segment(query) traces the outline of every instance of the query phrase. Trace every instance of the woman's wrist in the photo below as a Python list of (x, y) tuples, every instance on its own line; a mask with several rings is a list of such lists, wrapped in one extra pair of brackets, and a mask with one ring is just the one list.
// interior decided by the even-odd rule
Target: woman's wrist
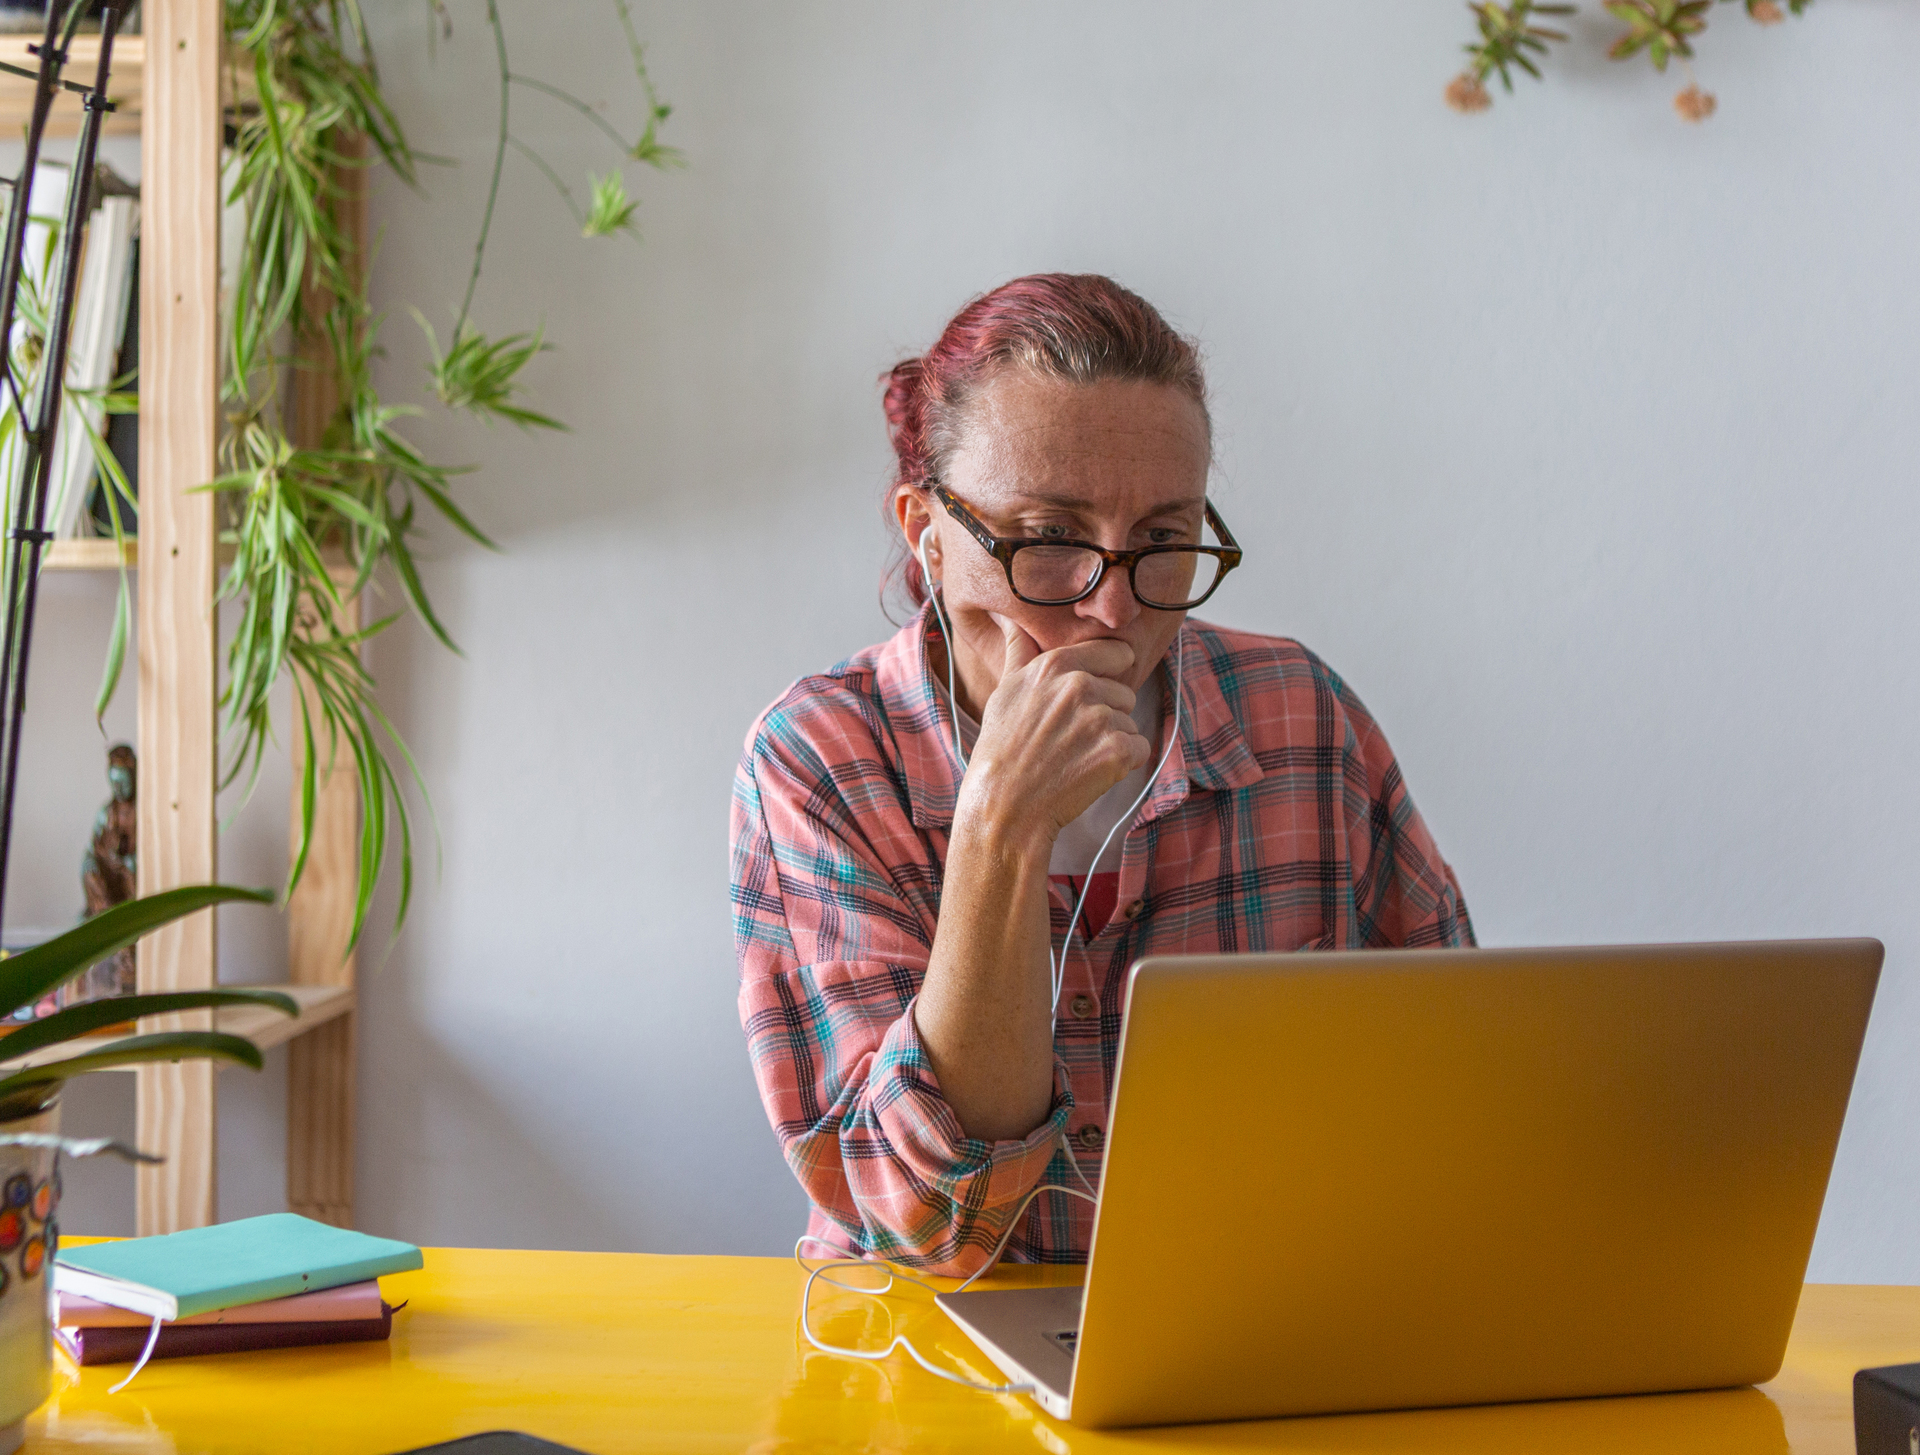
[(986, 856), (988, 860), (1016, 871), (1030, 869), (1037, 863), (1043, 870), (1050, 857), (1058, 829), (1045, 814), (1035, 814), (1033, 802), (1016, 794), (996, 790), (987, 774), (969, 774), (956, 803), (951, 842), (955, 849), (963, 846)]

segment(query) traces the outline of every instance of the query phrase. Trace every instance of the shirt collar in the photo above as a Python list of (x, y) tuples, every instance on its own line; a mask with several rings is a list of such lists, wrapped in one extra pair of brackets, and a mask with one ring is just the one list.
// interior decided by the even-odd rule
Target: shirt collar
[[(929, 605), (925, 605), (881, 648), (875, 660), (875, 682), (906, 785), (912, 822), (921, 830), (950, 829), (962, 775), (954, 753), (952, 713), (944, 680), (935, 679), (928, 650), (928, 635), (940, 630)], [(1264, 776), (1232, 713), (1216, 660), (1219, 639), (1210, 627), (1189, 618), (1174, 642), (1181, 659), (1181, 728), (1179, 741), (1157, 776), (1139, 820), (1147, 823), (1178, 807), (1194, 792), (1244, 788)], [(1172, 652), (1163, 664), (1162, 734), (1174, 705)]]

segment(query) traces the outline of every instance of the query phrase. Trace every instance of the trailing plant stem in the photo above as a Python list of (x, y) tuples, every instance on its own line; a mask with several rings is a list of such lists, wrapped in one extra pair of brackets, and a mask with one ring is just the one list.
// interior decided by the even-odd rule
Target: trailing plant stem
[(494, 40), (499, 74), (499, 114), (498, 135), (487, 200), (480, 230), (475, 246), (473, 265), (453, 331), (456, 341), (469, 317), (472, 301), (481, 273), (485, 250), (498, 196), (509, 139), (509, 116), (511, 75), (503, 26), (496, 0), (487, 0), (487, 13)]

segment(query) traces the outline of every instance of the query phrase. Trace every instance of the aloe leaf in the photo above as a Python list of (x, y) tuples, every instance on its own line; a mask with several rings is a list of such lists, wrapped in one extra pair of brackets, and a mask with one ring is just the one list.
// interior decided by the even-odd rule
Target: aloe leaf
[(55, 1045), (138, 1017), (232, 1005), (264, 1005), (295, 1017), (301, 1013), (297, 1002), (282, 992), (256, 989), (216, 988), (203, 990), (110, 997), (74, 1005), (15, 1030), (0, 1041), (0, 1061), (12, 1061), (50, 1045)]
[(0, 1015), (7, 1015), (35, 1001), (77, 973), (134, 943), (149, 931), (199, 910), (225, 902), (248, 901), (269, 904), (276, 898), (271, 890), (211, 884), (180, 887), (135, 899), (110, 908), (54, 938), (0, 961)]
[(187, 1031), (136, 1036), (113, 1042), (99, 1051), (27, 1068), (0, 1080), (0, 1105), (27, 1088), (52, 1086), (78, 1075), (137, 1064), (207, 1058), (227, 1060), (259, 1071), (264, 1063), (261, 1051), (250, 1041), (228, 1033)]

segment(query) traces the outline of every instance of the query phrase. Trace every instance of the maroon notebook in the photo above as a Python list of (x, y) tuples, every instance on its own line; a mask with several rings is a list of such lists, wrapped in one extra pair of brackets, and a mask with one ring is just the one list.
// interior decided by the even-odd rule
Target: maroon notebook
[[(151, 1358), (159, 1359), (276, 1348), (384, 1340), (390, 1336), (393, 1309), (383, 1304), (380, 1319), (162, 1326)], [(76, 1363), (85, 1366), (134, 1362), (145, 1345), (151, 1326), (57, 1327), (56, 1338)]]

